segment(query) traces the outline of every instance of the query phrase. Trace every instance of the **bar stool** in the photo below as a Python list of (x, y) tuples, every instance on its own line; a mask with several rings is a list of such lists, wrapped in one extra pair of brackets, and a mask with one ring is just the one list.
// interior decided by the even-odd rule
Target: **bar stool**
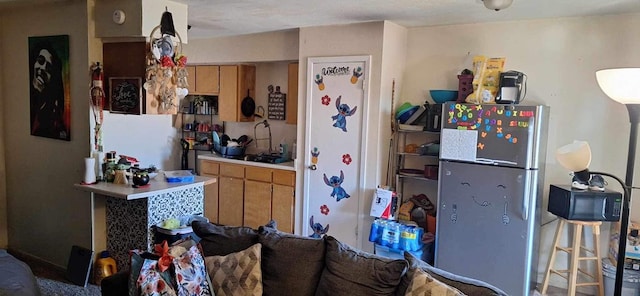
[[(568, 296), (574, 296), (576, 292), (576, 288), (580, 286), (598, 286), (598, 295), (604, 296), (604, 292), (601, 257), (599, 245), (600, 229), (601, 221), (585, 221), (567, 220), (560, 217), (558, 224), (554, 240), (554, 245), (547, 267), (544, 279), (541, 293), (546, 294), (549, 282), (550, 275), (554, 273), (568, 280)], [(564, 251), (571, 257), (569, 270), (559, 270), (553, 269), (554, 262), (558, 251)], [(559, 245), (565, 223), (574, 226), (574, 232), (571, 246), (565, 247)], [(592, 227), (594, 249), (587, 249), (581, 242), (583, 231), (583, 227)], [(596, 270), (595, 274), (588, 273), (585, 269), (579, 267), (582, 260), (596, 260)], [(589, 277), (594, 282), (577, 282), (579, 272)], [(581, 256), (581, 249), (585, 252), (585, 256)], [(586, 256), (589, 253), (594, 256)]]

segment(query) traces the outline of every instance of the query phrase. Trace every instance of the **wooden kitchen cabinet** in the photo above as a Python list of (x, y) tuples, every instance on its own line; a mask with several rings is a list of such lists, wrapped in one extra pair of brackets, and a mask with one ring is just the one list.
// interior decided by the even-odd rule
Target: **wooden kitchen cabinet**
[(235, 165), (222, 163), (220, 164), (219, 187), (218, 199), (219, 201), (218, 207), (219, 215), (219, 223), (224, 225), (235, 226), (243, 226), (243, 212), (244, 202), (243, 198), (244, 192), (244, 167), (240, 165)]
[(297, 124), (298, 95), (298, 69), (299, 63), (290, 63), (288, 66), (288, 91), (286, 105), (286, 124)]
[[(250, 165), (240, 165), (210, 160), (200, 160), (201, 174), (218, 177), (217, 190), (217, 195), (206, 191), (205, 196), (205, 213), (210, 220), (215, 221), (206, 214), (213, 211), (208, 209), (216, 208), (218, 215), (217, 223), (225, 225), (244, 226), (256, 229), (260, 226), (266, 224), (272, 219), (276, 221), (280, 231), (292, 233), (294, 229), (295, 189), (295, 171), (259, 167)], [(213, 205), (217, 200), (217, 208)], [(214, 187), (210, 187), (212, 191)]]
[(200, 175), (211, 177), (215, 177), (218, 181), (214, 183), (204, 186), (204, 216), (209, 219), (210, 222), (215, 223), (219, 223), (219, 206), (218, 208), (219, 200), (219, 164), (212, 162), (202, 162), (201, 164)]
[(246, 116), (242, 114), (241, 108), (243, 99), (248, 95), (254, 99), (254, 107), (255, 105), (255, 92), (256, 68), (252, 65), (222, 65), (220, 68), (220, 88), (218, 100), (219, 116), (221, 121), (246, 122), (254, 121), (253, 114)]
[(272, 211), (271, 215), (273, 220), (277, 221), (279, 230), (284, 232), (293, 233), (294, 229), (294, 221), (295, 213), (294, 215), (295, 203), (295, 171), (275, 170), (273, 172), (272, 203)]
[(272, 169), (259, 167), (247, 166), (245, 170), (244, 215), (244, 225), (256, 229), (261, 225), (268, 223), (271, 218), (271, 211), (272, 173)]
[(186, 67), (188, 75), (187, 77), (187, 81), (189, 85), (189, 94), (198, 95), (218, 95), (220, 90), (220, 66), (214, 65), (195, 65)]

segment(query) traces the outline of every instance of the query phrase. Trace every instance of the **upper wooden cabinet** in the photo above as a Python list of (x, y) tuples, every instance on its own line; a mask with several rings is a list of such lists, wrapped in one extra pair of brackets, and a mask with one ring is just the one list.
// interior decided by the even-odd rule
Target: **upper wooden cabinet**
[(220, 90), (220, 74), (219, 72), (220, 66), (214, 65), (197, 65), (193, 66), (186, 66), (188, 74), (187, 80), (189, 85), (189, 93), (196, 95), (218, 95)]
[(255, 105), (255, 92), (256, 70), (255, 66), (251, 65), (224, 65), (220, 67), (220, 90), (218, 100), (219, 116), (220, 120), (225, 121), (243, 122), (254, 121), (253, 113), (246, 117), (242, 112), (242, 102), (245, 97), (249, 96), (254, 99), (254, 107)]
[(298, 95), (298, 68), (299, 64), (297, 63), (290, 63), (288, 66), (288, 96), (286, 104), (286, 124), (297, 124)]

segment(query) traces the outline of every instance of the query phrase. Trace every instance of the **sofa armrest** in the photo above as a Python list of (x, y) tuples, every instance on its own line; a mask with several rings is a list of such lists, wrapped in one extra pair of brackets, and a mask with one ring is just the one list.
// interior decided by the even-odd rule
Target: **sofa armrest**
[(406, 273), (398, 287), (396, 295), (404, 295), (413, 275), (412, 269), (420, 269), (428, 273), (438, 280), (459, 290), (466, 295), (471, 296), (509, 296), (505, 292), (498, 288), (483, 281), (462, 276), (454, 274), (432, 266), (425, 262), (417, 258), (408, 252), (404, 253), (405, 258), (409, 263), (409, 272)]
[(110, 276), (104, 278), (101, 282), (101, 296), (115, 296), (128, 295), (128, 289), (129, 271), (123, 271), (114, 274)]

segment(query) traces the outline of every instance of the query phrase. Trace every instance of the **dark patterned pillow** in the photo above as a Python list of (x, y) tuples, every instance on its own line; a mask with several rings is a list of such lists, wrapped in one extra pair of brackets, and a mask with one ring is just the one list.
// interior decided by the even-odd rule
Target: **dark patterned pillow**
[(404, 295), (408, 287), (413, 276), (413, 269), (420, 269), (428, 273), (438, 280), (450, 286), (454, 287), (463, 293), (470, 296), (506, 296), (507, 294), (498, 288), (485, 282), (453, 274), (449, 272), (436, 268), (417, 258), (408, 252), (404, 253), (405, 258), (409, 263), (410, 268), (406, 275), (403, 277), (398, 289), (397, 296)]
[(407, 269), (407, 261), (400, 259), (392, 259), (368, 253), (354, 249), (330, 236), (325, 236), (326, 246), (325, 266), (316, 293), (317, 296), (328, 295), (394, 295), (396, 288)]
[(193, 221), (192, 226), (193, 230), (196, 235), (201, 238), (200, 243), (204, 256), (226, 255), (232, 253), (244, 250), (258, 242), (258, 235), (256, 230), (248, 227), (224, 226), (201, 221)]
[(213, 287), (216, 296), (227, 296), (262, 295), (263, 289), (261, 271), (261, 244), (256, 244), (242, 251), (229, 254), (225, 256), (209, 256), (205, 257), (205, 262)]
[(428, 273), (420, 269), (411, 270), (413, 275), (411, 279), (410, 284), (404, 296), (464, 296), (464, 294), (458, 290), (439, 281), (434, 278)]
[(325, 243), (323, 239), (317, 239), (281, 232), (274, 229), (267, 229), (260, 227), (259, 241), (262, 245), (262, 271), (264, 295), (293, 295), (297, 296), (314, 295), (321, 275), (324, 267), (325, 247)]

